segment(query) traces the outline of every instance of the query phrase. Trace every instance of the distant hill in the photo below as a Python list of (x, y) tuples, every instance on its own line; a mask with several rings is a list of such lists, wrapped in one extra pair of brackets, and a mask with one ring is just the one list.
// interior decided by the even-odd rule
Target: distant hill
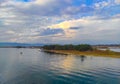
[(43, 46), (45, 44), (38, 44), (40, 43), (33, 44), (21, 43), (9, 43), (5, 42), (4, 44), (4, 42), (0, 42), (0, 47), (14, 47), (19, 46), (26, 47), (39, 46)]

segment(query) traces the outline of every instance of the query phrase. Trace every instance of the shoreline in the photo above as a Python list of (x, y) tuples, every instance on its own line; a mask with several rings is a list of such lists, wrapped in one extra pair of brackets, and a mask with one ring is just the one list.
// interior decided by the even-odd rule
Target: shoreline
[(86, 51), (82, 52), (84, 51), (70, 50), (44, 50), (42, 51), (53, 53), (59, 54), (70, 55), (76, 55), (83, 56), (81, 55), (90, 56), (103, 57), (107, 57), (116, 58), (120, 58), (120, 52), (108, 51), (96, 50), (90, 51)]

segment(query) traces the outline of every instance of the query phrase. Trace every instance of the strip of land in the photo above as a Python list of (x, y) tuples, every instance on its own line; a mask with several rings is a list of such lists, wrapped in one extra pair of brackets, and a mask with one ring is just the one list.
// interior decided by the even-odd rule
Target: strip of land
[(88, 56), (92, 56), (105, 57), (119, 58), (120, 58), (120, 52), (116, 52), (112, 51), (108, 50), (110, 51), (97, 50), (89, 51), (84, 51), (70, 50), (43, 50), (46, 52), (56, 53), (61, 54), (72, 55), (76, 55), (80, 56), (83, 55)]

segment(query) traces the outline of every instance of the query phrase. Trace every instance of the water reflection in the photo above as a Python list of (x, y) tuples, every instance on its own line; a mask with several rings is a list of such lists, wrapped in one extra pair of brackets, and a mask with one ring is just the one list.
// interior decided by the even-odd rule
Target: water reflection
[[(74, 59), (74, 56), (77, 56), (81, 58), (81, 62), (84, 62), (84, 60), (87, 58), (85, 55), (67, 55), (67, 54), (60, 54), (61, 53), (47, 52), (47, 51), (44, 51), (44, 53), (50, 54), (49, 55), (66, 55), (67, 56), (66, 59), (68, 59), (70, 61), (71, 59)], [(71, 59), (68, 59), (68, 58), (71, 58)], [(72, 57), (72, 58), (71, 58)]]
[[(43, 84), (120, 84), (120, 80), (119, 82), (120, 76), (120, 59), (109, 58), (97, 57), (88, 57), (84, 56), (64, 55), (51, 53), (47, 53), (41, 52), (36, 49), (0, 49), (0, 84)], [(19, 53), (22, 52), (23, 54)], [(2, 51), (7, 51), (5, 52)]]
[(74, 56), (71, 56), (69, 55), (65, 57), (61, 62), (61, 67), (66, 71), (71, 70), (73, 67), (75, 59)]
[(48, 51), (43, 51), (43, 52), (48, 54), (51, 55), (56, 55), (54, 54), (61, 55), (68, 55), (66, 54), (56, 53)]
[(81, 62), (85, 62), (84, 61), (86, 58), (87, 57), (83, 55), (79, 56), (81, 57)]

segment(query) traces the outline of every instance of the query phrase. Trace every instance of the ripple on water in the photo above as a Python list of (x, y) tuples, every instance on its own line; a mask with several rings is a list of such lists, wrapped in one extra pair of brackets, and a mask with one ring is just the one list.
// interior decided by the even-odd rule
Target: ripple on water
[[(2, 53), (0, 57), (0, 84), (42, 84), (120, 84), (120, 68), (119, 63), (120, 65), (120, 59), (109, 58), (97, 57), (85, 57), (84, 60), (79, 56), (69, 56), (53, 54), (47, 54), (43, 52), (37, 52), (36, 49), (20, 49), (16, 50), (12, 49), (11, 50), (10, 52), (8, 48), (7, 50), (3, 50), (7, 52), (5, 53), (4, 53), (0, 51), (0, 53)], [(23, 51), (23, 55), (18, 55), (20, 54), (19, 51)], [(17, 54), (14, 53), (17, 52)], [(4, 63), (4, 67), (3, 65)]]

